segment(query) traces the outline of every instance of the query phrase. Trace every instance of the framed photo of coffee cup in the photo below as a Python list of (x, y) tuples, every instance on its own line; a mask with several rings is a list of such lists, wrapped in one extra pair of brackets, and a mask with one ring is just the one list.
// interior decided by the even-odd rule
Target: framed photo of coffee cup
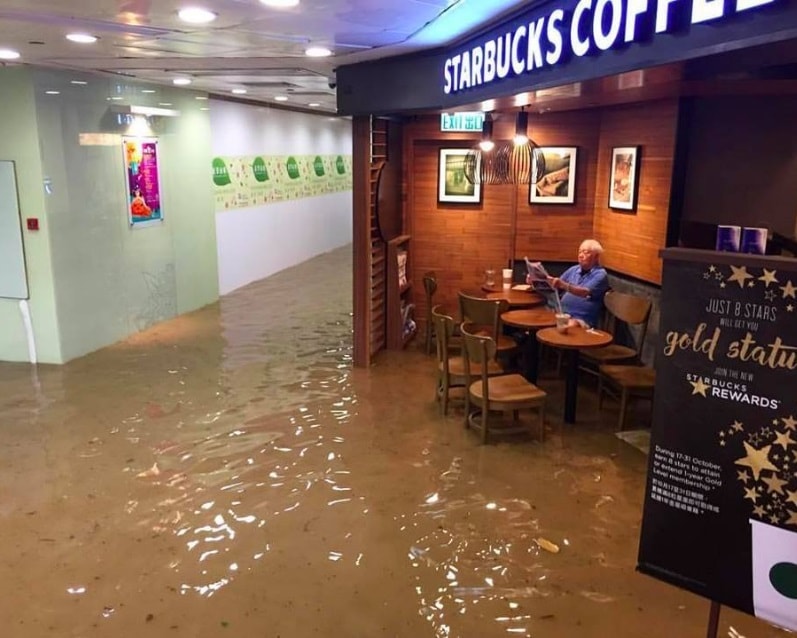
[(639, 161), (640, 147), (636, 146), (612, 147), (611, 160), (611, 167), (609, 187), (609, 208), (627, 211), (636, 211), (637, 202), (639, 171)]
[[(458, 148), (454, 149), (440, 149), (439, 160), (438, 191), (438, 201), (442, 203), (459, 203), (478, 204), (481, 200), (481, 184), (474, 183), (467, 178), (465, 168), (466, 159), (470, 151), (466, 148)], [(476, 174), (478, 175), (480, 158), (477, 156)]]
[(577, 147), (539, 147), (534, 149), (532, 167), (529, 199), (530, 203), (549, 204), (573, 204), (575, 200), (576, 169)]

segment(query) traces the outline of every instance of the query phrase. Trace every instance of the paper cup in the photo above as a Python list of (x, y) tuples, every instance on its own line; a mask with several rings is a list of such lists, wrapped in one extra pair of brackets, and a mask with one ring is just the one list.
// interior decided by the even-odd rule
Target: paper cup
[(556, 328), (558, 332), (563, 333), (567, 333), (569, 323), (571, 318), (570, 314), (566, 313), (558, 313), (555, 315), (556, 323)]
[(503, 288), (510, 288), (512, 284), (513, 270), (511, 269), (502, 269)]
[(761, 254), (765, 254), (767, 239), (767, 228), (746, 227), (742, 230), (741, 237), (741, 253)]
[(739, 252), (740, 246), (741, 227), (730, 225), (719, 225), (717, 229), (715, 249), (718, 251), (733, 252)]

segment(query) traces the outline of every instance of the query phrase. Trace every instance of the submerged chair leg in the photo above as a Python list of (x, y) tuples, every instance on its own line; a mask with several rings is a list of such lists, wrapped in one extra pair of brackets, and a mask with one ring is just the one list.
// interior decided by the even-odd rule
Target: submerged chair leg
[(623, 431), (626, 415), (628, 404), (628, 390), (625, 388), (623, 388), (621, 394), (620, 402), (619, 421), (618, 426), (620, 431)]

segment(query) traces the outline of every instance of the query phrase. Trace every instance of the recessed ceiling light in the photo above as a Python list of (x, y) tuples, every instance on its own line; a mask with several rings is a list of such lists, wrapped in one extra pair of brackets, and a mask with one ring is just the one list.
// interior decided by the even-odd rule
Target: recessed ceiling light
[(152, 94), (156, 93), (156, 90), (150, 89), (142, 89), (142, 91), (141, 92), (145, 94)]
[(277, 101), (283, 102), (288, 100), (289, 99), (285, 96), (278, 95), (280, 96), (274, 96), (274, 100)]
[(161, 102), (160, 104), (159, 102), (159, 106), (163, 106), (165, 107), (172, 106), (172, 103), (165, 102)]
[(209, 107), (200, 107), (199, 111), (209, 111)]
[(54, 90), (49, 90), (45, 91), (45, 94), (50, 95), (59, 95), (60, 93), (60, 91)]
[(83, 33), (70, 33), (65, 37), (69, 40), (76, 43), (87, 44), (95, 43), (98, 38), (92, 35)]
[(89, 84), (85, 81), (75, 80), (73, 80), (69, 82), (74, 85), (78, 85), (83, 86)]
[(307, 104), (310, 107), (319, 107), (320, 105), (320, 103), (315, 102)]
[(231, 91), (234, 94), (246, 94), (247, 92), (247, 90), (243, 88), (236, 88)]
[(179, 10), (178, 17), (185, 22), (195, 24), (202, 24), (211, 22), (217, 18), (217, 14), (201, 7), (187, 7)]
[(177, 78), (173, 79), (173, 85), (183, 86), (191, 84), (192, 80), (188, 78)]
[(115, 101), (119, 101), (123, 99), (121, 96), (113, 96), (108, 99)]
[(299, 0), (260, 0), (261, 3), (267, 6), (275, 8), (287, 8), (296, 6), (299, 4)]
[(195, 99), (198, 100), (206, 100), (209, 98), (206, 96), (195, 96)]
[(332, 55), (332, 51), (326, 47), (318, 46), (314, 46), (306, 49), (305, 54), (309, 57), (327, 57)]
[(10, 49), (0, 48), (0, 59), (8, 60), (12, 60), (20, 58), (20, 52)]

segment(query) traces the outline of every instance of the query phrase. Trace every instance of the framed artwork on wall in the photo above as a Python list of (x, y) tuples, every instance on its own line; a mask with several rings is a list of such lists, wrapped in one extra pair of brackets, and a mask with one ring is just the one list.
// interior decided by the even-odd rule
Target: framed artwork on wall
[(131, 228), (140, 228), (163, 222), (163, 212), (161, 206), (161, 195), (160, 190), (158, 142), (157, 138), (129, 137), (122, 137), (122, 142), (125, 165), (127, 206), (128, 221)]
[(529, 199), (530, 203), (551, 204), (573, 204), (575, 200), (576, 169), (577, 147), (537, 147), (534, 151)]
[(609, 208), (630, 211), (635, 211), (637, 203), (638, 179), (639, 175), (639, 159), (640, 147), (636, 146), (612, 147), (609, 192)]
[[(474, 184), (466, 178), (465, 169), (465, 159), (470, 152), (468, 148), (445, 149), (440, 149), (438, 176), (438, 202), (445, 203), (469, 203), (478, 204), (481, 200), (481, 184)], [(477, 158), (476, 175), (480, 169), (478, 165), (481, 157)]]

